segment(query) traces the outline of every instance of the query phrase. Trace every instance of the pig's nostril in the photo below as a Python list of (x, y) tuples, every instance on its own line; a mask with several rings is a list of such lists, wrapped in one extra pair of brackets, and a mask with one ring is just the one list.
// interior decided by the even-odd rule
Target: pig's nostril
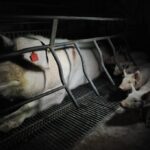
[(133, 100), (133, 102), (137, 102), (137, 100)]

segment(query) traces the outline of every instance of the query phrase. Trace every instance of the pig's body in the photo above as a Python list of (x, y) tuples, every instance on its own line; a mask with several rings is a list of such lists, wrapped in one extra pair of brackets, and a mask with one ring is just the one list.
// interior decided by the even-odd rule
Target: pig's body
[[(58, 69), (57, 65), (51, 53), (48, 51), (48, 62), (46, 61), (46, 57), (45, 52), (37, 52), (39, 61), (35, 62), (35, 66), (29, 67), (30, 68), (22, 67), (19, 63), (15, 63), (11, 61), (0, 62), (0, 94), (6, 98), (21, 97), (28, 98), (39, 94), (55, 88), (61, 85)], [(46, 109), (52, 105), (61, 103), (67, 93), (64, 89), (50, 95), (44, 97), (40, 99), (29, 103), (23, 106), (16, 111), (0, 119), (0, 131), (9, 131), (10, 129), (18, 127), (25, 119), (41, 111)], [(83, 73), (81, 61), (79, 56), (77, 52), (74, 48), (70, 48), (65, 51), (61, 50), (57, 51), (56, 53), (61, 63), (63, 71), (65, 81), (70, 89), (73, 89), (82, 84), (87, 83), (86, 79)], [(91, 79), (97, 78), (100, 73), (99, 67), (94, 55), (93, 56), (92, 50), (85, 46), (81, 51), (85, 62), (85, 66), (87, 73)], [(39, 36), (33, 36), (39, 39), (39, 40), (25, 38), (23, 37), (17, 38), (15, 41), (15, 45), (18, 50), (23, 48), (37, 46), (41, 45), (41, 41), (46, 44), (48, 44), (49, 40), (43, 37)], [(24, 54), (24, 58), (27, 64), (31, 62), (30, 57), (31, 53), (26, 53), (28, 54)]]

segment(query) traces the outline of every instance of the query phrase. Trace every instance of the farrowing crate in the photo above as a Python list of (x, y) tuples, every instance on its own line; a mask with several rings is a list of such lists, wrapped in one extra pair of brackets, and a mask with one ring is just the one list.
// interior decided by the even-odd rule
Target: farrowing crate
[[(113, 56), (116, 56), (116, 49), (115, 45), (113, 41), (118, 38), (121, 39), (125, 36), (119, 33), (125, 32), (125, 28), (120, 28), (123, 29), (118, 31), (110, 32), (109, 28), (117, 24), (121, 26), (125, 24), (126, 20), (119, 18), (106, 18), (84, 17), (78, 17), (56, 16), (13, 16), (11, 17), (4, 17), (3, 22), (1, 19), (1, 23), (8, 26), (1, 27), (0, 33), (5, 35), (11, 38), (14, 38), (19, 36), (23, 36), (27, 34), (37, 34), (49, 37), (51, 39), (51, 43), (48, 45), (39, 46), (28, 48), (23, 49), (19, 51), (7, 54), (0, 55), (0, 59), (4, 59), (8, 57), (18, 56), (24, 53), (28, 52), (44, 50), (50, 49), (58, 65), (60, 78), (62, 82), (62, 86), (42, 94), (36, 96), (24, 101), (9, 107), (9, 108), (0, 111), (2, 114), (19, 107), (30, 102), (57, 91), (65, 88), (68, 94), (72, 100), (76, 107), (86, 107), (84, 106), (79, 106), (80, 102), (77, 97), (75, 97), (67, 86), (64, 80), (61, 64), (55, 52), (57, 50), (68, 47), (75, 47), (77, 50), (81, 59), (84, 74), (90, 85), (95, 93), (91, 98), (89, 95), (90, 103), (95, 106), (89, 106), (89, 112), (93, 112), (95, 108), (99, 105), (100, 101), (93, 101), (100, 95), (101, 97), (100, 91), (104, 90), (106, 87), (98, 89), (94, 82), (89, 78), (84, 67), (84, 60), (81, 55), (80, 50), (79, 43), (82, 42), (87, 43), (92, 41), (97, 49), (98, 57), (101, 61), (100, 62), (102, 67), (106, 74), (106, 76), (114, 87), (115, 82), (107, 70), (103, 61), (103, 57), (101, 49), (98, 42), (101, 41), (107, 41), (107, 42), (111, 48)], [(66, 112), (71, 111), (78, 115), (78, 111), (71, 105), (67, 103), (60, 106), (53, 106), (57, 108), (52, 110), (48, 111), (51, 117), (46, 118), (42, 118), (43, 115), (48, 113), (44, 112), (40, 115), (40, 119), (34, 123), (35, 119), (31, 120), (30, 127), (19, 130), (15, 133), (2, 136), (2, 139), (0, 139), (1, 146), (4, 146), (11, 149), (11, 145), (16, 145), (25, 138), (26, 139), (33, 134), (31, 133), (41, 128), (41, 124), (47, 123), (49, 119), (54, 120)], [(87, 29), (92, 28), (90, 27), (95, 27), (95, 23), (102, 22), (104, 26), (102, 27), (103, 33), (95, 31), (92, 34), (88, 31), (90, 37), (82, 35), (76, 34), (76, 36), (73, 36), (73, 33), (70, 33), (71, 29), (69, 22), (73, 22), (77, 25), (81, 24), (80, 29), (86, 28)], [(100, 104), (100, 108), (106, 109), (106, 112), (99, 113), (98, 118), (90, 123), (90, 125), (86, 125), (85, 129), (83, 128), (85, 131), (90, 128), (103, 116), (107, 114), (110, 110), (113, 111), (113, 107), (117, 104), (111, 104), (111, 108), (105, 101), (104, 104)], [(57, 44), (55, 42), (55, 38), (61, 36), (66, 38), (66, 36), (62, 36), (65, 31), (69, 32), (67, 38), (73, 39), (69, 42)], [(64, 23), (67, 27), (57, 31), (58, 23), (62, 24)], [(71, 116), (72, 120), (75, 120), (74, 116), (72, 113)], [(89, 89), (85, 89), (86, 93), (90, 93)], [(88, 119), (92, 120), (93, 116), (90, 116)], [(79, 34), (86, 34), (83, 31)], [(119, 66), (119, 63), (116, 58), (116, 62)], [(88, 27), (88, 28), (85, 27), (85, 22)], [(31, 131), (30, 128), (36, 128)], [(58, 36), (55, 36), (57, 32)], [(42, 29), (38, 29), (42, 27)], [(16, 141), (12, 140), (15, 139)], [(63, 125), (66, 126), (66, 124)], [(73, 124), (70, 125), (73, 126)]]

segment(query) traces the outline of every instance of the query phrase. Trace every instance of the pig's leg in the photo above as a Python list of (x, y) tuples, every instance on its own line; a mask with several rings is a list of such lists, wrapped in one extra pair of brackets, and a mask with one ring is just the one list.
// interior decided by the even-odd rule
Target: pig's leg
[(37, 102), (32, 102), (30, 103), (25, 105), (20, 108), (16, 111), (7, 116), (3, 117), (5, 118), (0, 119), (0, 131), (5, 132), (7, 132), (12, 129), (17, 127), (22, 124), (25, 119), (32, 116), (38, 111)]

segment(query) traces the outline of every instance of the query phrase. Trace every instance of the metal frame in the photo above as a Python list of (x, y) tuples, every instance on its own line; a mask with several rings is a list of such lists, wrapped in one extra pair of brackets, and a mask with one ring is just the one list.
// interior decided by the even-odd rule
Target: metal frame
[[(61, 86), (46, 92), (38, 95), (18, 104), (15, 105), (9, 108), (4, 110), (5, 111), (1, 111), (2, 113), (18, 107), (38, 99), (62, 89), (65, 89), (70, 97), (77, 108), (79, 107), (79, 105), (77, 101), (73, 95), (72, 93), (67, 86), (67, 85), (65, 82), (62, 69), (61, 64), (58, 57), (57, 56), (55, 51), (65, 48), (69, 48), (76, 47), (76, 48), (78, 52), (82, 63), (83, 69), (84, 74), (87, 79), (89, 82), (94, 92), (98, 95), (99, 95), (99, 93), (97, 89), (92, 81), (88, 76), (84, 67), (84, 60), (81, 54), (80, 49), (77, 43), (82, 41), (85, 42), (89, 42), (93, 41), (100, 55), (101, 60), (101, 64), (106, 74), (113, 85), (115, 85), (114, 81), (113, 80), (107, 70), (104, 64), (103, 59), (102, 53), (98, 45), (97, 44), (96, 40), (106, 40), (108, 39), (108, 35), (107, 37), (91, 38), (92, 39), (77, 40), (74, 42), (65, 42), (57, 45), (52, 48), (50, 45), (34, 46), (36, 47), (25, 48), (11, 53), (0, 55), (0, 59), (4, 59), (10, 57), (18, 56), (24, 53), (36, 51), (45, 51), (49, 48), (58, 66), (60, 78), (63, 85)], [(110, 38), (114, 38), (119, 36), (117, 35), (113, 35), (115, 36), (110, 36)]]
[[(108, 72), (104, 64), (102, 53), (97, 43), (97, 41), (102, 40), (108, 40), (113, 50), (115, 57), (115, 49), (111, 42), (110, 41), (111, 38), (114, 38), (119, 36), (121, 35), (115, 35), (100, 37), (93, 38), (87, 39), (76, 40), (67, 42), (59, 43), (56, 44), (55, 41), (57, 31), (58, 21), (58, 20), (62, 19), (63, 20), (82, 20), (101, 21), (123, 21), (126, 19), (118, 18), (111, 18), (83, 17), (77, 17), (59, 16), (15, 16), (11, 16), (11, 19), (53, 19), (53, 22), (51, 36), (51, 40), (49, 45), (38, 46), (27, 48), (25, 48), (21, 50), (15, 51), (15, 52), (3, 55), (0, 55), (0, 59), (4, 59), (6, 58), (20, 55), (24, 53), (36, 51), (46, 50), (50, 49), (51, 52), (57, 64), (61, 81), (63, 85), (57, 88), (46, 92), (42, 94), (36, 96), (29, 99), (24, 102), (20, 102), (20, 103), (9, 108), (4, 110), (3, 112), (6, 112), (11, 109), (16, 108), (25, 104), (31, 102), (47, 95), (55, 92), (64, 88), (72, 100), (76, 107), (79, 107), (79, 105), (77, 101), (70, 90), (67, 86), (64, 79), (62, 67), (58, 57), (57, 56), (55, 52), (57, 50), (64, 48), (74, 47), (76, 48), (81, 60), (84, 74), (86, 78), (97, 95), (99, 95), (99, 93), (97, 89), (92, 81), (88, 76), (85, 69), (84, 60), (81, 54), (80, 49), (78, 45), (78, 42), (94, 42), (94, 44), (100, 56), (101, 60), (101, 65), (112, 84), (115, 85), (115, 84), (112, 78)], [(1, 17), (4, 18), (10, 18), (8, 17)]]
[(108, 38), (108, 41), (113, 51), (113, 53), (115, 57), (114, 56), (115, 60), (115, 61), (120, 70), (123, 71), (123, 69), (119, 63), (118, 59), (117, 61), (117, 56), (115, 47), (111, 39), (112, 38)]
[(112, 17), (114, 18), (98, 17), (86, 17), (70, 16), (47, 16), (43, 15), (45, 16), (35, 15), (31, 16), (30, 14), (30, 16), (26, 15), (20, 15), (22, 16), (15, 15), (11, 16), (13, 15), (8, 16), (8, 15), (6, 16), (2, 15), (4, 16), (0, 16), (0, 17), (2, 20), (5, 19), (3, 20), (10, 19), (8, 20), (13, 19), (11, 20), (18, 19), (16, 20), (21, 19), (24, 21), (27, 19), (28, 21), (28, 19), (37, 20), (35, 19), (48, 20), (56, 19), (63, 20), (82, 20), (89, 21), (87, 20), (92, 21), (125, 21), (128, 19), (122, 18), (118, 18)]
[(59, 73), (61, 81), (63, 85), (66, 90), (66, 91), (71, 98), (76, 107), (79, 107), (79, 105), (72, 93), (65, 82), (65, 81), (62, 68), (61, 64), (58, 57), (57, 56), (54, 49), (52, 48), (51, 47), (51, 52), (58, 66)]
[(84, 74), (86, 78), (90, 84), (92, 88), (96, 94), (97, 95), (99, 96), (100, 95), (92, 80), (88, 77), (85, 67), (85, 63), (81, 53), (81, 51), (78, 44), (76, 42), (75, 44), (75, 48), (76, 48), (81, 60), (83, 71)]
[(107, 70), (104, 64), (102, 53), (102, 52), (99, 47), (96, 40), (94, 40), (94, 44), (97, 49), (101, 59), (101, 65), (107, 76), (112, 84), (115, 85), (115, 83), (112, 78), (108, 71)]

